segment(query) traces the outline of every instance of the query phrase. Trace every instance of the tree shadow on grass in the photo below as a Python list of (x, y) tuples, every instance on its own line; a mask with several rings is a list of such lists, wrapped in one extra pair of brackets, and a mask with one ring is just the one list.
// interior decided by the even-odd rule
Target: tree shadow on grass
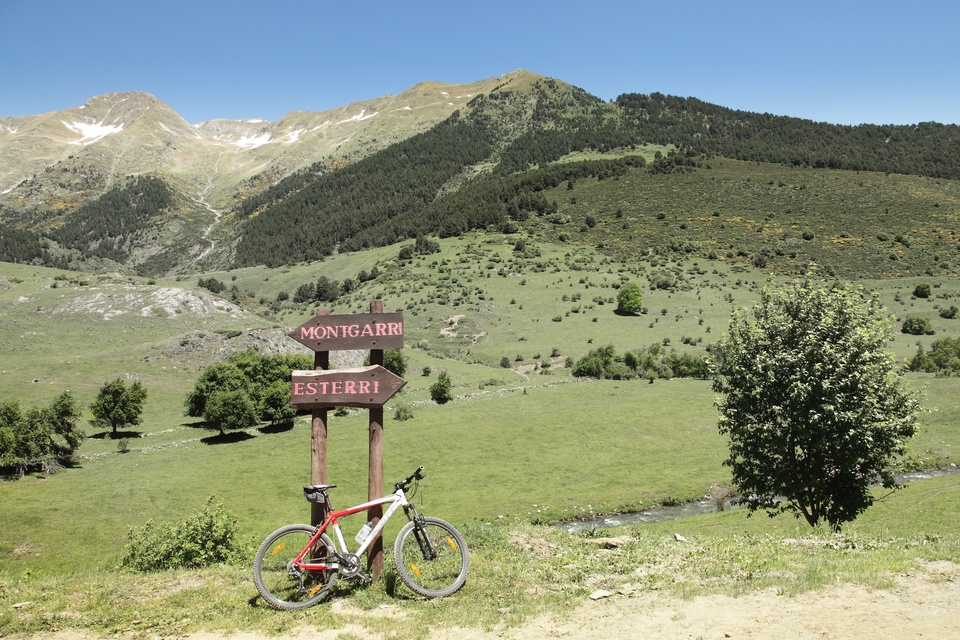
[(119, 431), (115, 432), (111, 431), (103, 431), (87, 436), (91, 439), (109, 439), (138, 438), (142, 437), (143, 433), (144, 432), (132, 430), (128, 430), (124, 431)]
[(185, 422), (181, 423), (181, 427), (200, 429), (211, 430), (216, 428), (202, 420), (198, 420), (193, 422)]
[(227, 444), (241, 442), (256, 437), (243, 431), (235, 431), (237, 432), (218, 433), (215, 435), (201, 438), (201, 442), (208, 445)]
[(286, 421), (263, 426), (257, 429), (261, 434), (275, 434), (290, 431), (294, 426), (294, 422), (292, 421)]

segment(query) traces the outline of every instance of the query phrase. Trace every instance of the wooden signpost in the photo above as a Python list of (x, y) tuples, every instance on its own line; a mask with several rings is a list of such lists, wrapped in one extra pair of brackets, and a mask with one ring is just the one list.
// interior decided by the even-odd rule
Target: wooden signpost
[[(291, 404), (297, 407), (312, 409), (311, 436), (311, 484), (327, 483), (327, 409), (338, 406), (369, 407), (369, 450), (368, 501), (383, 496), (383, 405), (405, 385), (405, 381), (383, 367), (385, 349), (403, 348), (403, 312), (384, 313), (381, 299), (371, 302), (369, 314), (331, 315), (325, 309), (287, 335), (315, 351), (314, 371), (293, 371)], [(329, 371), (329, 351), (370, 349), (370, 367)], [(382, 537), (378, 536), (368, 551), (368, 569), (375, 580), (381, 575), (383, 564)], [(324, 505), (312, 504), (311, 523), (317, 525), (325, 519)], [(382, 507), (374, 507), (367, 512), (374, 527), (382, 515)]]

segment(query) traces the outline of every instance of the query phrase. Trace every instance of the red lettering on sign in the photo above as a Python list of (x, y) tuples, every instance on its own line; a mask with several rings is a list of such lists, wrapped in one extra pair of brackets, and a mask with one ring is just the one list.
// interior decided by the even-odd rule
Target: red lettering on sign
[(390, 322), (392, 323), (388, 323), (388, 335), (394, 336), (403, 334), (402, 323), (394, 322)]

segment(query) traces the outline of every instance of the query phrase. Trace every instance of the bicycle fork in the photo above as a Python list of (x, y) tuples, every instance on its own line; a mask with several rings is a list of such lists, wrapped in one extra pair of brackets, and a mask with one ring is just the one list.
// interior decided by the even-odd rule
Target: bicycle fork
[(414, 506), (411, 504), (404, 507), (407, 517), (414, 525), (413, 533), (416, 540), (425, 560), (430, 561), (436, 558), (436, 552), (428, 535), (424, 526), (425, 521), (423, 516), (419, 514)]

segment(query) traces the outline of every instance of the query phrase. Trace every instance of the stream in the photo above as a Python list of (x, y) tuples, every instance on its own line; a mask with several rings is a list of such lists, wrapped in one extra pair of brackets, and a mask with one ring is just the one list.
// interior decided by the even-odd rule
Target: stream
[[(560, 522), (552, 526), (574, 533), (596, 529), (602, 529), (628, 525), (643, 524), (667, 521), (689, 516), (713, 513), (718, 510), (716, 501), (712, 498), (705, 498), (701, 500), (672, 506), (657, 506), (641, 511), (595, 517), (581, 520)], [(960, 473), (960, 468), (954, 466), (946, 469), (909, 472), (894, 475), (899, 483), (907, 483), (930, 478)], [(725, 510), (741, 508), (734, 497), (725, 501)]]

